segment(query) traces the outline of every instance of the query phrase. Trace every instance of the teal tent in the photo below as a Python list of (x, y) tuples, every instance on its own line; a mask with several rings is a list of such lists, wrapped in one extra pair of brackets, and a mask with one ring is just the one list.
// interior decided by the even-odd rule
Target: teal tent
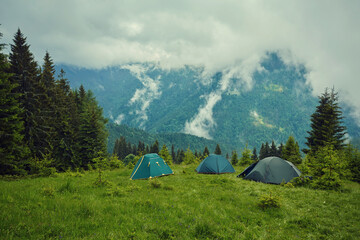
[(262, 182), (266, 183), (279, 184), (283, 182), (287, 183), (297, 176), (298, 178), (301, 174), (300, 170), (298, 170), (296, 166), (289, 162), (278, 157), (267, 157), (251, 165), (238, 175), (237, 177), (244, 176), (244, 180), (245, 179)]
[(212, 174), (232, 173), (235, 172), (235, 171), (233, 167), (229, 161), (225, 158), (223, 156), (214, 154), (210, 154), (209, 156), (202, 161), (196, 169), (197, 173)]
[(173, 172), (166, 162), (157, 154), (155, 153), (150, 153), (152, 154), (147, 154), (141, 157), (136, 164), (130, 178), (131, 180), (140, 179), (146, 179), (156, 177), (173, 174)]

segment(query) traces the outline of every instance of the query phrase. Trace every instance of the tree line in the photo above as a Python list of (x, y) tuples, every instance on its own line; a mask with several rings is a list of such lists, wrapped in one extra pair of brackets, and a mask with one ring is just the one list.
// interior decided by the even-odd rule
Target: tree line
[(50, 54), (46, 52), (41, 67), (35, 60), (23, 34), (19, 28), (14, 37), (9, 57), (2, 52), (5, 46), (1, 43), (0, 56), (0, 97), (1, 101), (0, 118), (1, 145), (0, 150), (0, 175), (14, 175), (37, 174), (45, 170), (50, 174), (54, 171), (62, 171), (79, 168), (88, 169), (94, 158), (106, 155), (106, 144), (107, 132), (105, 126), (106, 120), (95, 98), (90, 90), (86, 91), (82, 85), (79, 89), (72, 90), (63, 70), (56, 78), (54, 64)]

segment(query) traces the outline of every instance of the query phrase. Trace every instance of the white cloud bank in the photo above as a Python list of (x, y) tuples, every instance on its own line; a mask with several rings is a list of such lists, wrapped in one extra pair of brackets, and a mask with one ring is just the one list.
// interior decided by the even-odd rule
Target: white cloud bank
[(291, 53), (289, 60), (295, 63), (303, 63), (309, 71), (307, 79), (314, 89), (314, 95), (323, 92), (324, 88), (333, 86), (340, 91), (342, 98), (356, 106), (358, 119), (360, 116), (360, 79), (360, 29), (360, 1), (321, 0), (313, 1), (247, 0), (243, 1), (229, 0), (169, 1), (127, 0), (123, 1), (109, 0), (104, 1), (86, 0), (56, 0), (52, 1), (42, 0), (3, 0), (0, 10), (0, 30), (4, 35), (4, 43), (11, 43), (13, 35), (19, 26), (28, 38), (28, 42), (37, 59), (41, 60), (47, 49), (56, 61), (86, 67), (98, 68), (132, 62), (156, 62), (165, 68), (180, 67), (184, 65), (203, 65), (207, 71), (216, 71), (225, 69), (237, 62), (243, 62), (255, 56), (263, 57), (266, 51), (277, 51)]
[[(148, 120), (147, 111), (152, 101), (159, 98), (162, 93), (160, 90), (160, 76), (154, 80), (146, 74), (149, 67), (144, 67), (143, 65), (135, 64), (128, 65), (122, 66), (123, 69), (127, 69), (142, 83), (143, 87), (140, 89), (136, 89), (136, 90), (132, 98), (130, 99), (129, 104), (132, 105), (139, 103), (140, 107), (135, 106), (134, 110), (129, 114), (134, 114), (138, 116), (137, 120), (140, 128), (144, 128), (146, 121)], [(123, 116), (121, 120), (125, 119)]]

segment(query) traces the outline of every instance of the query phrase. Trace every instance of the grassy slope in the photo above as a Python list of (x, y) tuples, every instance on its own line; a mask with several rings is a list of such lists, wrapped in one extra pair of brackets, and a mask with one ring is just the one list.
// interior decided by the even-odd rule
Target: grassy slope
[[(172, 166), (175, 175), (158, 178), (161, 188), (154, 188), (151, 183), (155, 181), (144, 180), (130, 181), (131, 168), (105, 172), (105, 178), (113, 183), (113, 186), (95, 187), (93, 183), (97, 177), (97, 172), (89, 172), (80, 177), (61, 174), (53, 178), (24, 179), (10, 182), (0, 180), (0, 239), (167, 239), (193, 239), (198, 238), (241, 239), (356, 239), (360, 234), (360, 185), (353, 183), (346, 184), (349, 191), (342, 193), (327, 191), (318, 191), (302, 188), (290, 188), (247, 181), (237, 178), (235, 174), (213, 175), (201, 175), (194, 172), (195, 166)], [(271, 193), (280, 197), (282, 204), (280, 208), (263, 210), (257, 206), (260, 195)], [(110, 188), (117, 196), (108, 195)]]

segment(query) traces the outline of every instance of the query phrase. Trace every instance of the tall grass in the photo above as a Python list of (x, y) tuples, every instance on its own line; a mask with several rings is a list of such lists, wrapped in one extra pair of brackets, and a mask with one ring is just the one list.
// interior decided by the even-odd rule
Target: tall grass
[[(175, 174), (153, 180), (129, 180), (132, 169), (123, 169), (111, 171), (104, 171), (103, 177), (108, 181), (108, 185), (95, 185), (98, 172), (88, 172), (79, 176), (64, 173), (50, 178), (25, 179), (14, 181), (0, 180), (0, 239), (357, 239), (360, 235), (360, 188), (358, 184), (347, 182), (346, 192), (338, 192), (315, 190), (304, 188), (290, 188), (277, 185), (270, 185), (248, 181), (236, 178), (236, 174), (210, 175), (195, 174), (195, 166), (173, 166)], [(258, 207), (262, 197), (270, 195), (279, 200), (279, 207)]]

